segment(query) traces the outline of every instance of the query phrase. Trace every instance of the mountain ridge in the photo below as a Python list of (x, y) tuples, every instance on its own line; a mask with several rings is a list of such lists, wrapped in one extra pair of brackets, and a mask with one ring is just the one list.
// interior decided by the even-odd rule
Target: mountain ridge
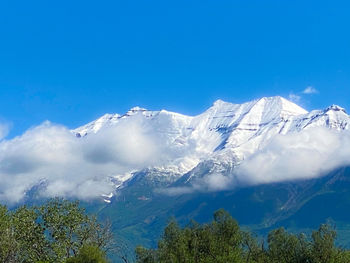
[[(342, 107), (336, 105), (332, 105), (323, 110), (314, 110), (309, 112), (292, 102), (280, 96), (274, 97), (265, 97), (240, 104), (235, 104), (219, 100), (215, 101), (212, 106), (202, 113), (195, 116), (189, 116), (164, 110), (153, 111), (138, 107), (133, 107), (123, 115), (117, 114), (106, 114), (98, 119), (71, 131), (78, 137), (90, 136), (107, 129), (124, 125), (123, 127), (137, 123), (141, 130), (145, 130), (159, 139), (159, 144), (164, 145), (174, 153), (165, 163), (145, 168), (156, 172), (149, 173), (159, 177), (166, 176), (170, 177), (169, 185), (176, 181), (189, 182), (191, 177), (195, 178), (204, 172), (199, 172), (201, 164), (210, 164), (212, 168), (203, 170), (213, 173), (231, 174), (235, 167), (270, 143), (277, 136), (298, 133), (308, 129), (320, 127), (337, 131), (350, 130), (350, 117)], [(138, 171), (130, 171), (129, 176), (116, 175), (116, 189), (122, 186)], [(183, 175), (184, 179), (180, 180)]]

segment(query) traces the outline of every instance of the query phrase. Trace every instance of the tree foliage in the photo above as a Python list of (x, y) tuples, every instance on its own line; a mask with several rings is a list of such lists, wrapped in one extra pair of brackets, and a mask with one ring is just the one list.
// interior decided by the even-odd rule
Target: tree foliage
[[(240, 263), (350, 263), (350, 251), (335, 246), (336, 234), (334, 227), (326, 224), (322, 225), (309, 236), (289, 233), (283, 228), (272, 230), (268, 235), (266, 242), (258, 238), (252, 233), (242, 230), (237, 222), (224, 210), (220, 210), (214, 213), (212, 223), (202, 224), (192, 221), (185, 227), (180, 227), (175, 220), (171, 220), (165, 229), (156, 249), (149, 249), (142, 247), (136, 247), (136, 258), (138, 263), (180, 263), (222, 263), (227, 262)], [(106, 253), (111, 247), (113, 235), (108, 225), (102, 225), (92, 216), (88, 216), (78, 202), (73, 202), (61, 199), (53, 199), (40, 206), (32, 207), (22, 206), (12, 211), (0, 205), (0, 263), (29, 263), (33, 262), (40, 263), (108, 263)], [(127, 257), (120, 257), (124, 262), (128, 262)]]
[(107, 263), (108, 261), (105, 252), (100, 249), (99, 247), (91, 245), (83, 245), (85, 246), (81, 247), (77, 255), (73, 257), (67, 259), (66, 263)]
[(191, 222), (188, 226), (181, 228), (174, 220), (169, 223), (165, 229), (162, 237), (158, 243), (158, 249), (149, 249), (142, 247), (136, 247), (137, 262), (142, 263), (169, 262), (193, 263), (191, 262), (206, 263), (216, 262), (249, 263), (341, 263), (350, 262), (350, 252), (339, 248), (335, 246), (336, 231), (330, 225), (321, 225), (319, 229), (314, 231), (310, 238), (303, 234), (293, 234), (289, 233), (283, 228), (272, 230), (269, 234), (267, 240), (267, 245), (249, 232), (241, 230), (239, 225), (225, 210), (220, 210), (214, 213), (214, 220), (208, 224), (199, 224), (195, 222)]
[(22, 206), (13, 211), (9, 211), (5, 206), (0, 206), (0, 262), (8, 263), (17, 262), (29, 263), (32, 262), (43, 262), (47, 263), (56, 262), (65, 262), (67, 259), (84, 257), (86, 259), (89, 255), (94, 256), (99, 255), (101, 260), (92, 262), (107, 262), (102, 260), (112, 240), (112, 235), (108, 225), (104, 226), (97, 222), (95, 217), (89, 216), (85, 213), (84, 209), (80, 207), (78, 202), (73, 202), (61, 199), (53, 199), (40, 206), (36, 207), (30, 207)]

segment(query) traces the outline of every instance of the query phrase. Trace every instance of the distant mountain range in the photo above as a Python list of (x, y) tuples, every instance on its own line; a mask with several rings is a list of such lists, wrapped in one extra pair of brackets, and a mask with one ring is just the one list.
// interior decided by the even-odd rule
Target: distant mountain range
[[(350, 117), (343, 108), (333, 105), (323, 110), (315, 110), (308, 112), (297, 105), (281, 97), (276, 97), (267, 97), (241, 104), (234, 104), (218, 100), (205, 112), (196, 116), (188, 116), (163, 110), (159, 111), (151, 111), (138, 107), (133, 108), (123, 115), (115, 114), (107, 114), (98, 119), (72, 131), (78, 137), (83, 137), (102, 132), (112, 127), (121, 126), (132, 129), (136, 124), (147, 133), (156, 138), (166, 151), (163, 161), (147, 168), (142, 170), (157, 181), (162, 181), (162, 187), (171, 185), (179, 187), (190, 184), (195, 178), (216, 174), (228, 175), (234, 173), (235, 167), (239, 166), (256, 153), (268, 145), (276, 137), (282, 135), (296, 134), (319, 127), (337, 131), (348, 130), (350, 126)], [(117, 189), (128, 185), (130, 181), (136, 180), (140, 170), (133, 170), (128, 173), (113, 175), (112, 181)], [(107, 203), (115, 193), (111, 193), (104, 197)], [(176, 189), (172, 189), (172, 193), (176, 193)], [(140, 147), (140, 151), (146, 150)]]
[(137, 244), (154, 246), (164, 226), (171, 216), (175, 216), (183, 224), (192, 218), (201, 222), (210, 220), (212, 213), (222, 207), (229, 211), (240, 223), (264, 235), (272, 228), (283, 225), (293, 231), (308, 231), (327, 221), (335, 224), (339, 233), (339, 242), (345, 246), (350, 246), (350, 168), (350, 156), (349, 141), (350, 117), (343, 108), (333, 105), (323, 110), (307, 111), (295, 104), (281, 97), (267, 97), (241, 104), (234, 104), (218, 100), (205, 112), (196, 116), (188, 116), (163, 110), (159, 111), (152, 111), (137, 107), (133, 108), (123, 115), (115, 114), (107, 114), (98, 119), (72, 131), (79, 140), (103, 132), (113, 127), (121, 126), (132, 129), (136, 125), (146, 133), (156, 138), (165, 151), (154, 164), (122, 174), (114, 174), (111, 179), (116, 191), (102, 197), (106, 202), (87, 204), (89, 210), (98, 213), (101, 218), (109, 218), (113, 223), (114, 231), (132, 248)]

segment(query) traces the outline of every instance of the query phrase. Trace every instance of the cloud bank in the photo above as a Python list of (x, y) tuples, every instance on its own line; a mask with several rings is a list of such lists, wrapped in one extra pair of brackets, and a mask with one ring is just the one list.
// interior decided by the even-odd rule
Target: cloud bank
[(144, 124), (140, 117), (139, 121), (135, 117), (132, 123), (122, 121), (116, 126), (102, 130), (98, 133), (81, 138), (76, 138), (74, 134), (66, 127), (46, 122), (27, 131), (22, 135), (10, 140), (4, 140), (0, 142), (0, 200), (9, 203), (15, 203), (20, 201), (28, 195), (33, 187), (39, 189), (40, 196), (45, 197), (61, 196), (85, 199), (95, 198), (104, 194), (109, 194), (115, 190), (110, 178), (135, 170), (157, 165), (162, 165), (183, 153), (171, 151), (164, 140), (150, 127)]
[[(66, 127), (46, 122), (27, 131), (22, 135), (13, 139), (0, 141), (0, 202), (15, 203), (21, 201), (27, 196), (31, 194), (31, 189), (35, 188), (40, 197), (51, 197), (55, 196), (72, 197), (83, 199), (89, 199), (113, 192), (116, 188), (111, 181), (129, 172), (153, 166), (161, 166), (173, 163), (175, 159), (190, 155), (194, 152), (195, 145), (177, 147), (158, 131), (142, 119), (134, 118), (132, 122), (122, 121), (115, 126), (101, 130), (96, 134), (90, 134), (86, 137), (78, 138)], [(229, 173), (216, 170), (193, 182), (190, 186), (166, 189), (167, 193), (173, 195), (198, 191), (220, 191), (243, 186), (313, 178), (321, 176), (338, 167), (350, 165), (350, 131), (337, 132), (324, 128), (311, 128), (300, 132), (286, 135), (277, 135), (263, 148), (251, 155), (246, 157), (239, 166)]]
[(240, 165), (236, 167), (232, 173), (226, 174), (215, 172), (193, 181), (190, 186), (182, 187), (176, 187), (168, 189), (166, 193), (170, 195), (175, 195), (196, 192), (206, 192), (226, 190), (255, 185), (307, 179), (315, 178), (323, 176), (337, 168), (350, 165), (350, 131), (336, 131), (319, 127), (307, 129), (297, 133), (293, 133), (285, 135), (278, 135), (271, 140), (267, 145), (242, 161)]
[(255, 184), (314, 178), (324, 175), (332, 170), (342, 166), (350, 165), (350, 133), (347, 131), (335, 131), (324, 128), (311, 128), (298, 133), (294, 133), (286, 135), (279, 135), (272, 140), (268, 145), (248, 158), (241, 164), (237, 170), (237, 180), (239, 184)]

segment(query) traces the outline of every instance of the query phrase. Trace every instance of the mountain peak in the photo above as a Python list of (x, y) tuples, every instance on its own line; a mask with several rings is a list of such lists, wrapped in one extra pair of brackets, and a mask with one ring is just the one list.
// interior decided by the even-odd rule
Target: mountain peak
[(259, 100), (259, 101), (264, 100), (269, 106), (270, 107), (275, 107), (280, 108), (281, 112), (283, 113), (295, 115), (299, 115), (309, 113), (306, 110), (294, 103), (280, 96), (274, 96), (272, 97), (264, 97)]
[(217, 100), (213, 103), (214, 108), (215, 107), (218, 107), (229, 104), (230, 105), (233, 103), (226, 102), (220, 99), (219, 99)]
[(224, 106), (243, 105), (252, 105), (256, 104), (259, 105), (263, 104), (266, 105), (266, 108), (272, 110), (278, 110), (282, 113), (293, 115), (297, 115), (306, 114), (307, 112), (306, 110), (294, 103), (280, 96), (272, 96), (270, 97), (262, 97), (262, 98), (251, 101), (241, 104), (234, 104), (227, 102), (224, 101), (220, 99), (216, 100), (213, 104), (214, 109), (215, 108), (219, 108)]
[(326, 111), (341, 111), (345, 113), (346, 113), (346, 110), (343, 108), (337, 105), (334, 104), (332, 105), (325, 109), (327, 110), (324, 111), (328, 112)]
[(140, 106), (135, 106), (137, 107), (134, 107), (127, 111), (122, 117), (131, 116), (136, 114), (140, 112), (144, 112), (148, 110), (147, 109), (139, 107)]
[(127, 112), (134, 112), (143, 111), (147, 111), (147, 109), (137, 106), (136, 106), (132, 108)]

